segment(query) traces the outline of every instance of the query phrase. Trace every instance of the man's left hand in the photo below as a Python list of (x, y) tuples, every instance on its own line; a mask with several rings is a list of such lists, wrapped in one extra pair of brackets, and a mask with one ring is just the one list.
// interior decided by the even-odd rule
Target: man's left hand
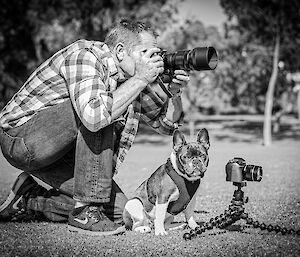
[(186, 71), (182, 70), (175, 70), (173, 76), (172, 80), (170, 83), (168, 87), (168, 90), (173, 94), (177, 94), (181, 92), (182, 90), (182, 89), (186, 88), (187, 84), (189, 80), (189, 75)]

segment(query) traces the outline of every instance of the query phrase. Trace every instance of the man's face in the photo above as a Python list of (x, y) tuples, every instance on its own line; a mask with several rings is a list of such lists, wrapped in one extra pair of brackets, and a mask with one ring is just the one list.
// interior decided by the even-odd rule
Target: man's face
[(127, 51), (121, 64), (121, 68), (123, 71), (124, 75), (124, 79), (127, 79), (135, 75), (135, 70), (136, 60), (146, 53), (147, 50), (154, 47), (157, 47), (157, 41), (155, 37), (151, 34), (147, 32), (142, 32), (140, 35), (141, 40), (140, 44), (134, 47), (133, 51), (129, 54), (128, 55)]

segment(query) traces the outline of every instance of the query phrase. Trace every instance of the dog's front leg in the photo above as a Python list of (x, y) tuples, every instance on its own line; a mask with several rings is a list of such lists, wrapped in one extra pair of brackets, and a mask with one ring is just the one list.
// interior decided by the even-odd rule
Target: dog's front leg
[(158, 200), (156, 200), (155, 209), (155, 217), (154, 221), (155, 235), (165, 235), (169, 234), (165, 231), (164, 225), (165, 217), (166, 217), (166, 213), (168, 205), (168, 201), (167, 203), (158, 203)]
[(199, 187), (196, 192), (192, 198), (190, 202), (184, 211), (185, 217), (189, 227), (192, 229), (194, 229), (198, 226), (197, 222), (196, 222), (194, 217), (194, 213), (196, 202), (197, 195), (200, 187)]

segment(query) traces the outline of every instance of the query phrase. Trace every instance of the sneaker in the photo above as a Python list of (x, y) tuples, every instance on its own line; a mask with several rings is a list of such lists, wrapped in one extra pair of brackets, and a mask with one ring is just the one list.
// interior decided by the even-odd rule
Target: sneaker
[(34, 180), (32, 176), (25, 172), (22, 172), (18, 177), (15, 182), (9, 194), (9, 195), (5, 201), (0, 207), (0, 221), (15, 221), (19, 219), (17, 218), (24, 217), (24, 215), (26, 215), (27, 210), (26, 206), (27, 204), (27, 200), (25, 196), (35, 187), (39, 184)]
[(73, 232), (77, 232), (83, 234), (98, 236), (102, 236), (115, 235), (125, 232), (125, 227), (117, 224), (113, 222), (101, 211), (100, 207), (92, 206), (84, 206), (82, 207), (76, 208), (70, 213), (68, 221), (68, 227), (69, 231)]

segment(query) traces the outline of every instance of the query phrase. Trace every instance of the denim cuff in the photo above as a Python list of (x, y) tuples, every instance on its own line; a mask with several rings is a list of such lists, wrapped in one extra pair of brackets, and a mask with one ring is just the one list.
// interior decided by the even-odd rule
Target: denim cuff
[(87, 191), (85, 188), (84, 193), (85, 194), (80, 194), (80, 192), (74, 192), (73, 200), (78, 201), (86, 202), (101, 203), (106, 203), (110, 201), (111, 194), (112, 180), (113, 179), (101, 179), (101, 183), (99, 180), (91, 189)]

